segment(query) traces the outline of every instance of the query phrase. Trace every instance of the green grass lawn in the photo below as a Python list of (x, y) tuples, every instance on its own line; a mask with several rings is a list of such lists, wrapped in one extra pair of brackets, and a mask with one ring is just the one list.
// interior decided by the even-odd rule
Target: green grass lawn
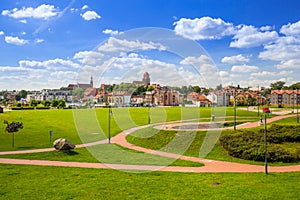
[(54, 160), (58, 161), (81, 162), (101, 163), (120, 164), (146, 165), (169, 166), (181, 166), (200, 167), (204, 165), (202, 163), (194, 162), (183, 160), (164, 157), (157, 155), (147, 154), (112, 144), (103, 144), (90, 147), (77, 149), (68, 153), (58, 152), (60, 151), (54, 151), (38, 153), (23, 154), (7, 155), (0, 155), (1, 158), (15, 158), (19, 159), (42, 160)]
[[(73, 143), (77, 144), (95, 141), (105, 139), (108, 135), (108, 109), (89, 109), (67, 110), (41, 110), (11, 111), (0, 114), (0, 141), (2, 141), (0, 145), (0, 151), (17, 150), (43, 148), (51, 147), (49, 132), (51, 129), (53, 132), (52, 141), (61, 137), (69, 139)], [(152, 108), (112, 108), (111, 124), (110, 128), (112, 137), (123, 130), (134, 127), (147, 124), (148, 122), (148, 111), (150, 118), (150, 122), (155, 123), (185, 119), (206, 119), (211, 117), (212, 109), (210, 108), (160, 107), (156, 107)], [(24, 126), (25, 127), (15, 134), (15, 148), (12, 148), (11, 135), (4, 132), (5, 128), (4, 120), (8, 120), (9, 122), (16, 121), (23, 122)], [(216, 116), (233, 115), (233, 108), (215, 108), (213, 112)], [(238, 110), (236, 115), (248, 117), (255, 117), (255, 113), (242, 110)]]
[(61, 167), (52, 167), (17, 165), (0, 165), (0, 176), (1, 182), (0, 199), (59, 199), (155, 199), (299, 199), (300, 193), (299, 186), (300, 172), (288, 173), (271, 173), (268, 175), (261, 173), (202, 173), (197, 174), (189, 173), (155, 172), (145, 173), (128, 173), (120, 171), (107, 169), (88, 169)]

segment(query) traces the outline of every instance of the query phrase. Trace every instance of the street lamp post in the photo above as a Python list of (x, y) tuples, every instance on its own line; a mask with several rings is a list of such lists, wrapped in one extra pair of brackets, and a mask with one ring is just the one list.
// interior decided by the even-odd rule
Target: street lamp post
[(299, 119), (298, 108), (298, 89), (296, 90), (297, 92), (296, 97), (297, 111), (296, 123), (299, 123)]
[(234, 132), (236, 129), (236, 91), (234, 91)]
[(268, 170), (267, 155), (267, 124), (266, 115), (267, 115), (265, 111), (264, 114), (264, 158), (265, 162), (264, 160), (265, 170), (265, 174), (268, 174)]
[(109, 107), (108, 111), (109, 109), (108, 116), (108, 143), (110, 144), (111, 135), (110, 132), (110, 120), (112, 113), (110, 105)]
[(148, 105), (148, 124), (150, 124), (150, 105)]

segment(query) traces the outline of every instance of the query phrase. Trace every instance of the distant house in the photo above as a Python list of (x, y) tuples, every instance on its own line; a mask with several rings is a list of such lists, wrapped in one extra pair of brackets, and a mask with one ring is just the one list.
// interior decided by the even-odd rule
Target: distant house
[(80, 88), (84, 90), (88, 89), (89, 88), (93, 88), (93, 78), (91, 75), (90, 83), (88, 84), (76, 83), (78, 84), (69, 84), (67, 87), (68, 90), (74, 90)]
[(0, 107), (0, 113), (3, 113), (3, 109), (4, 108)]
[(271, 104), (274, 105), (281, 105), (290, 106), (295, 105), (300, 103), (300, 91), (294, 90), (272, 90), (271, 93)]
[(117, 106), (119, 107), (124, 106), (128, 106), (130, 104), (131, 94), (126, 91), (119, 91), (115, 92), (112, 92), (108, 94), (108, 103), (113, 106)]

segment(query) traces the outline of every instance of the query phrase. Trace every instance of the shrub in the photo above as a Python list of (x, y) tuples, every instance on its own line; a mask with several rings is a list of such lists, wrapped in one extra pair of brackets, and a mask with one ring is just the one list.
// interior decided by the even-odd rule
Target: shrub
[[(235, 157), (248, 160), (263, 161), (264, 159), (264, 130), (262, 129), (257, 131), (245, 130), (240, 130), (233, 133), (228, 133), (221, 136), (219, 140), (222, 147), (227, 150), (229, 155)], [(272, 125), (269, 129), (267, 133), (268, 151), (268, 160), (272, 162), (296, 162), (300, 161), (300, 149), (295, 148), (288, 148), (283, 144), (292, 143), (300, 143), (300, 126), (288, 126)]]

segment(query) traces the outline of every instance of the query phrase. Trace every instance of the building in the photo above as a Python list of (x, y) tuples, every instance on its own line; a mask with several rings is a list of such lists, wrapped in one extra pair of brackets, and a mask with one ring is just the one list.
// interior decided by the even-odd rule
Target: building
[(56, 100), (58, 100), (62, 99), (68, 102), (71, 102), (72, 100), (72, 95), (70, 90), (52, 90), (44, 89), (42, 91), (38, 92), (36, 92), (33, 96), (32, 94), (28, 95), (30, 99), (33, 99), (42, 101), (46, 100), (51, 101), (55, 99)]
[(67, 87), (68, 90), (72, 90), (80, 88), (84, 90), (88, 89), (89, 88), (93, 88), (93, 78), (91, 75), (90, 82), (89, 84), (81, 83), (73, 84), (69, 84)]
[(195, 92), (192, 92), (187, 95), (187, 100), (192, 102), (195, 105), (199, 107), (206, 107), (211, 106), (212, 102), (206, 97), (205, 96)]
[(140, 85), (150, 85), (150, 77), (148, 72), (145, 72), (143, 75), (142, 81), (133, 81), (133, 84)]
[(118, 92), (113, 92), (109, 93), (107, 99), (110, 106), (118, 106), (116, 107), (129, 106), (130, 104), (131, 94), (130, 94), (126, 91), (116, 91)]
[(271, 93), (270, 102), (272, 105), (276, 105), (291, 106), (295, 105), (300, 103), (300, 91), (296, 90), (272, 90)]
[(171, 88), (165, 87), (161, 87), (160, 89), (156, 89), (152, 91), (147, 91), (145, 97), (145, 102), (147, 105), (166, 106), (177, 106), (183, 102), (183, 96), (180, 92), (169, 89)]

